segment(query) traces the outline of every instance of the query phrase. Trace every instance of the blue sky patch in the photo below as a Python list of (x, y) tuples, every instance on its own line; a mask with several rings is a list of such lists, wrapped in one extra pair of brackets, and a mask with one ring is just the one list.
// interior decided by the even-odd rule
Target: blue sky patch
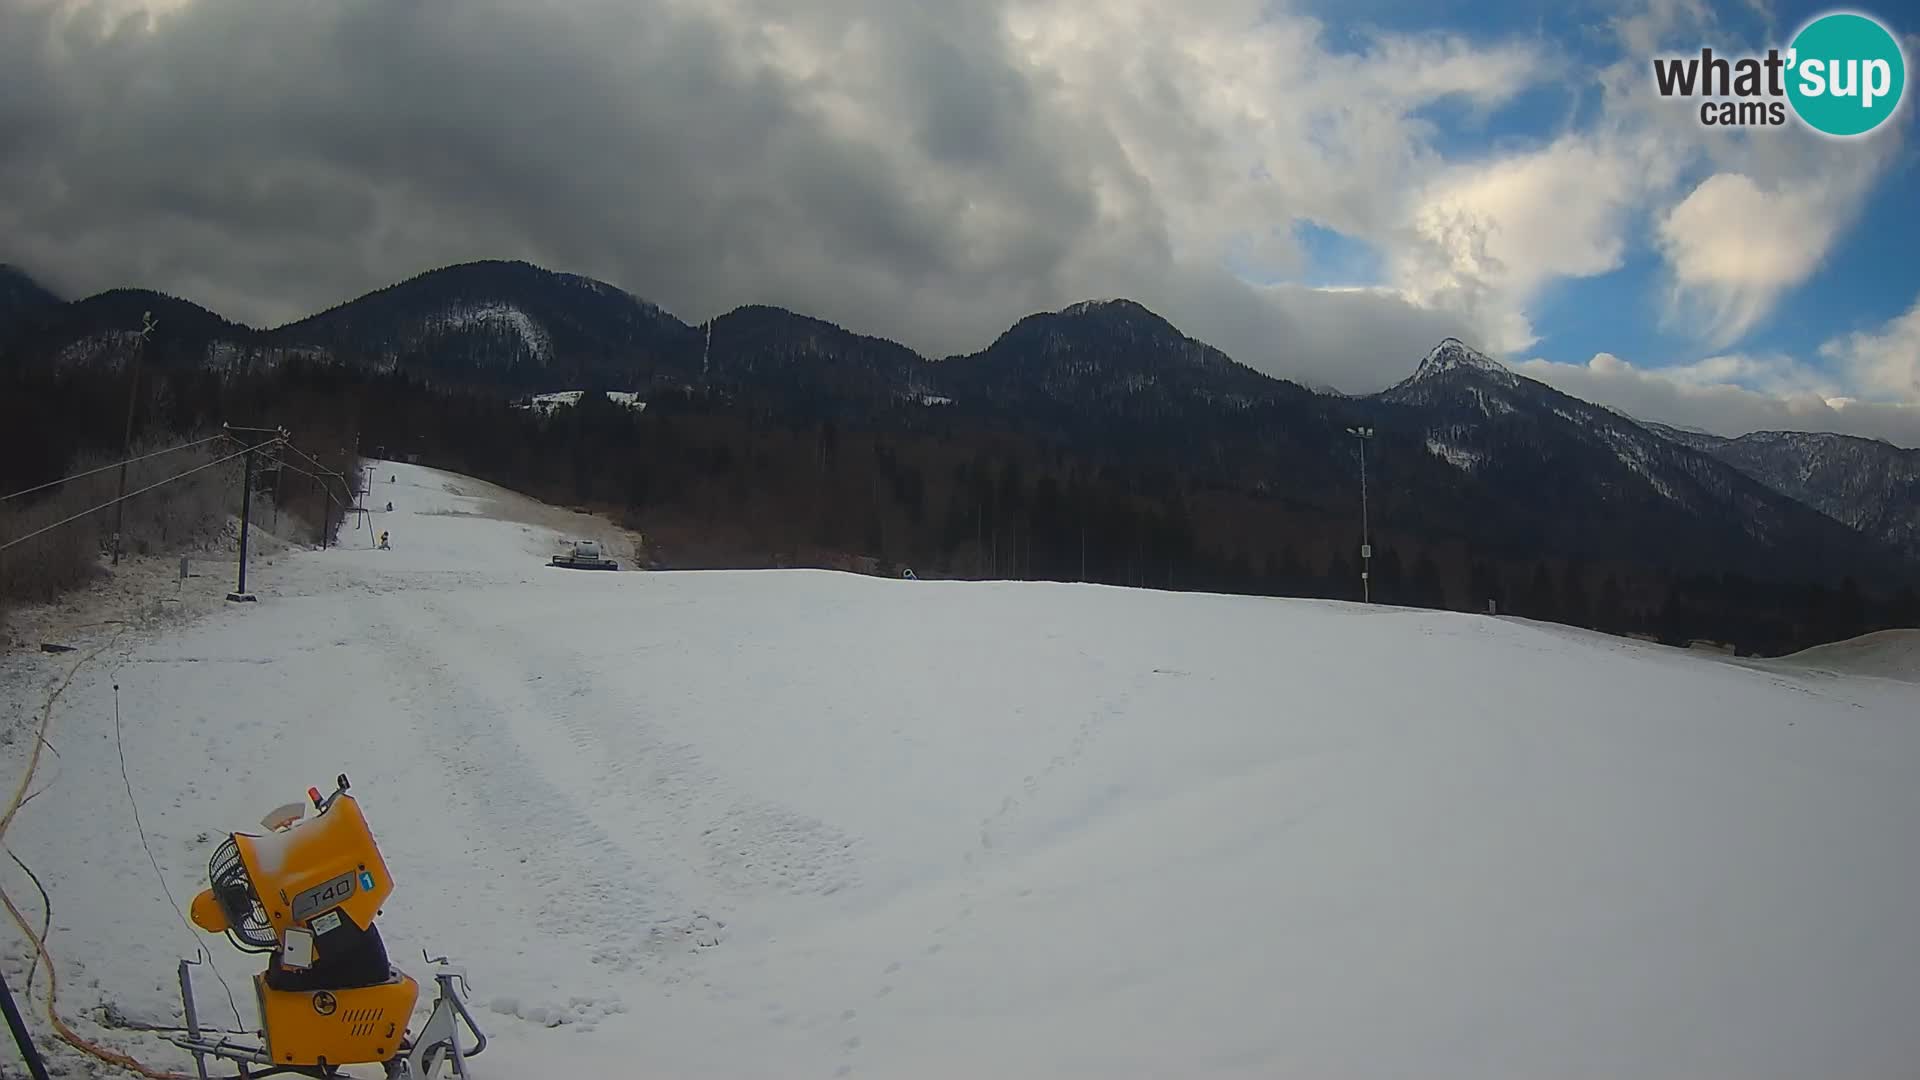
[[(1612, 352), (1643, 368), (1685, 364), (1716, 353), (1783, 354), (1822, 370), (1821, 344), (1847, 332), (1878, 329), (1915, 305), (1920, 281), (1913, 254), (1920, 246), (1920, 155), (1914, 144), (1916, 103), (1910, 90), (1895, 121), (1865, 137), (1897, 144), (1892, 163), (1857, 202), (1836, 215), (1825, 254), (1781, 289), (1752, 291), (1772, 300), (1731, 342), (1717, 341), (1701, 312), (1714, 306), (1712, 289), (1697, 290), (1673, 318), (1673, 272), (1659, 246), (1658, 220), (1709, 175), (1739, 167), (1709, 160), (1704, 140), (1748, 137), (1701, 124), (1702, 151), (1668, 192), (1632, 207), (1621, 223), (1623, 265), (1599, 275), (1549, 278), (1524, 298), (1523, 313), (1540, 340), (1516, 354), (1582, 364), (1597, 352)], [(1602, 70), (1623, 62), (1652, 80), (1652, 56), (1627, 56), (1616, 23), (1624, 9), (1598, 0), (1559, 4), (1438, 0), (1414, 5), (1378, 0), (1311, 0), (1291, 7), (1321, 20), (1323, 44), (1341, 53), (1370, 53), (1382, 34), (1455, 35), (1483, 48), (1505, 42), (1526, 43), (1545, 58), (1543, 73), (1532, 85), (1491, 109), (1458, 96), (1425, 103), (1412, 116), (1427, 127), (1426, 146), (1447, 163), (1471, 165), (1544, 147), (1569, 132), (1601, 132), (1614, 118), (1603, 115)], [(1769, 47), (1785, 48), (1793, 33), (1833, 4), (1721, 0), (1708, 25), (1664, 34), (1659, 55), (1685, 55), (1707, 45), (1729, 56), (1761, 54)], [(1290, 225), (1306, 267), (1288, 280), (1315, 286), (1391, 285), (1384, 253), (1365, 241), (1305, 220)], [(1920, 32), (1920, 8), (1886, 3), (1853, 7), (1910, 40)], [(1862, 143), (1815, 139), (1793, 153), (1824, 155), (1836, 171), (1862, 169)], [(1656, 99), (1653, 104), (1693, 116), (1698, 102)], [(1760, 229), (1796, 223), (1742, 220), (1729, 227)], [(1752, 178), (1768, 197), (1776, 196), (1770, 177)]]

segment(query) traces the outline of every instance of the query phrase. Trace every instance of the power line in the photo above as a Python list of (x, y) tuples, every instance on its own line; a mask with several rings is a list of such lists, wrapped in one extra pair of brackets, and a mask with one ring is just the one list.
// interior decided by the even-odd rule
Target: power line
[(311, 455), (307, 453), (289, 441), (286, 448), (291, 450), (324, 471), (327, 471), (326, 466)]
[[(325, 482), (323, 478), (310, 471), (301, 468), (292, 464), (281, 458), (271, 458), (277, 467), (287, 469), (308, 477), (320, 483), (325, 487)], [(333, 493), (328, 489), (326, 493), (330, 499), (333, 499)]]
[[(124, 783), (139, 837), (159, 880), (163, 893), (194, 941), (195, 946), (224, 988), (238, 1026), (244, 1026), (244, 1021), (238, 1011), (234, 996), (224, 977), (212, 962), (211, 957), (199, 943), (197, 936), (193, 936), (193, 927), (174, 897), (144, 831), (125, 760), (120, 707), (119, 684), (113, 683), (114, 697), (115, 741)], [(50, 900), (47, 914), (50, 922)]]
[[(313, 479), (323, 487), (329, 498), (337, 502), (342, 501), (335, 498), (334, 494), (327, 485), (325, 477), (329, 476), (343, 481), (343, 489), (351, 494), (344, 482), (344, 474), (326, 472), (324, 477), (289, 463), (283, 458), (274, 458), (276, 464), (280, 467), (286, 468)], [(293, 450), (310, 461), (315, 460), (300, 451), (289, 442), (285, 444), (285, 448)], [(316, 465), (324, 471), (325, 466), (315, 461)], [(346, 502), (351, 503), (350, 497)]]
[[(345, 474), (328, 468), (316, 458), (302, 450), (287, 437), (280, 442), (284, 449), (290, 450), (315, 466), (322, 475), (306, 471), (286, 463), (285, 458), (275, 458), (276, 463), (315, 480), (325, 489), (326, 483), (322, 476), (331, 477), (341, 481), (343, 489), (348, 495), (346, 502), (351, 505), (351, 487), (346, 483)], [(334, 498), (333, 493), (328, 489), (329, 498)], [(236, 430), (265, 430), (263, 429), (232, 429)]]
[(89, 476), (125, 465), (199, 446), (226, 436), (224, 432), (200, 440), (126, 459), (83, 472), (64, 477), (0, 497), (0, 501), (5, 501)]
[[(353, 502), (350, 490), (344, 503), (330, 488), (323, 477), (291, 464), (281, 457), (271, 455), (270, 459), (277, 467), (291, 470), (314, 480), (322, 492), (333, 506), (340, 507), (344, 511), (351, 508)], [(289, 442), (284, 447), (293, 450), (297, 453), (302, 453)], [(323, 539), (326, 526), (322, 524)], [(341, 474), (329, 474), (337, 477)], [(310, 456), (302, 454), (312, 460)]]
[[(261, 447), (250, 448), (200, 465), (130, 493), (80, 512), (54, 523), (0, 545), (0, 551), (4, 551), (83, 517), (204, 470), (243, 456)], [(276, 439), (259, 445), (268, 446), (280, 441)]]
[[(292, 451), (312, 464), (322, 476), (289, 464), (281, 454), (269, 455), (277, 466), (291, 469), (314, 480), (331, 505), (344, 511), (353, 507), (354, 494), (343, 473), (330, 469), (323, 463), (294, 444), (285, 429), (235, 428), (229, 424), (223, 426), (227, 431), (278, 432), (279, 438), (260, 445), (264, 448), (276, 445)], [(323, 520), (319, 531), (323, 549), (327, 544), (331, 517), (323, 510)], [(344, 499), (336, 495), (323, 477), (333, 477), (341, 482)]]
[[(35, 934), (25, 916), (4, 889), (0, 886), (0, 904), (5, 907), (47, 968), (47, 1016), (59, 1038), (71, 1046), (105, 1063), (117, 1066), (152, 1080), (192, 1080), (183, 1073), (166, 1072), (146, 1066), (130, 1055), (104, 1047), (78, 1034), (60, 1016), (57, 1010), (58, 986), (55, 966), (44, 936)], [(64, 678), (48, 697), (39, 722), (34, 749), (28, 760), (26, 772), (9, 808), (0, 817), (0, 841), (24, 802), (24, 797), (39, 765), (40, 753), (55, 704), (71, 684), (80, 668), (117, 643), (127, 628), (124, 624), (107, 641), (85, 655), (70, 668)]]
[(345, 483), (345, 474), (328, 468), (316, 458), (302, 450), (289, 440), (286, 444), (286, 448), (291, 450), (312, 464), (323, 473), (341, 480), (344, 488), (348, 486)]

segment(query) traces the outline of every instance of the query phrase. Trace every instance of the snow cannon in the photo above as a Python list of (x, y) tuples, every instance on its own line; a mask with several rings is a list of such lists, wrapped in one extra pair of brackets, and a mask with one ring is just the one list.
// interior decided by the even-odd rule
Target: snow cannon
[(487, 1042), (461, 996), (465, 973), (442, 958), (427, 957), (438, 989), (430, 1014), (416, 1035), (411, 1025), (420, 987), (414, 979), (391, 964), (375, 923), (395, 885), (344, 773), (328, 797), (309, 787), (307, 796), (317, 813), (309, 820), (304, 802), (287, 804), (262, 819), (263, 833), (232, 833), (217, 847), (209, 863), (209, 886), (191, 902), (191, 921), (209, 933), (223, 934), (241, 951), (268, 955), (267, 967), (253, 977), (260, 1024), (255, 1042), (200, 1028), (189, 974), (196, 961), (181, 960), (178, 974), (187, 1029), (172, 1040), (192, 1054), (200, 1080), (209, 1080), (207, 1058), (236, 1062), (240, 1079), (285, 1074), (336, 1078), (342, 1065), (381, 1064), (390, 1080), (434, 1080), (447, 1065), (456, 1077), (468, 1077), (465, 1060), (482, 1052)]

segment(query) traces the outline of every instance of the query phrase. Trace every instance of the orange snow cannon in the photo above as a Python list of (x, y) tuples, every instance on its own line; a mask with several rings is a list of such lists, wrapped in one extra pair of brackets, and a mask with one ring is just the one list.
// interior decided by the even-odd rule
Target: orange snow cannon
[(201, 1031), (193, 998), (188, 960), (180, 961), (180, 984), (188, 1031), (172, 1040), (193, 1055), (199, 1077), (208, 1080), (207, 1057), (237, 1062), (239, 1078), (279, 1074), (337, 1076), (341, 1065), (384, 1064), (389, 1080), (431, 1080), (447, 1065), (457, 1077), (468, 1077), (465, 1060), (483, 1051), (486, 1041), (461, 996), (465, 972), (429, 957), (439, 990), (431, 1014), (416, 1038), (409, 1028), (420, 984), (390, 963), (374, 921), (395, 885), (344, 773), (332, 794), (323, 798), (316, 787), (307, 790), (317, 815), (307, 820), (303, 803), (283, 806), (263, 819), (264, 834), (232, 833), (216, 850), (209, 864), (210, 885), (191, 902), (191, 921), (209, 933), (224, 933), (240, 951), (269, 954), (268, 967), (253, 978), (260, 1015), (257, 1044)]

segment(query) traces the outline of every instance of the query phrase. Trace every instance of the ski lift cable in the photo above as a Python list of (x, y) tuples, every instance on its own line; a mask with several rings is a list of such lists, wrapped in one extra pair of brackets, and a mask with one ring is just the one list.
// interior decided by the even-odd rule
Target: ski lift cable
[[(329, 469), (316, 458), (302, 450), (289, 439), (284, 443), (285, 447), (309, 462), (322, 473), (340, 480), (344, 488), (351, 497), (351, 490), (345, 482), (345, 475)], [(282, 464), (314, 479), (325, 487), (327, 483), (320, 476), (301, 470), (294, 466), (288, 465), (282, 460)], [(352, 500), (349, 496), (346, 502), (350, 504)]]
[(91, 514), (220, 464), (231, 461), (255, 450), (281, 441), (276, 439), (197, 466), (127, 494), (82, 511), (19, 537), (0, 544), (0, 551), (4, 551)]
[(275, 457), (271, 459), (279, 467), (293, 471), (300, 475), (306, 476), (325, 486), (325, 478), (291, 463), (282, 458)]
[(133, 463), (195, 447), (227, 436), (224, 432), (206, 438), (118, 461), (79, 473), (73, 474), (0, 497), (0, 502), (9, 500)]
[[(101, 1045), (74, 1031), (60, 1015), (58, 1009), (58, 983), (55, 965), (44, 935), (37, 934), (4, 887), (0, 887), (0, 900), (45, 966), (47, 979), (46, 1012), (56, 1036), (73, 1048), (100, 1061), (153, 1080), (192, 1080), (186, 1074), (162, 1070), (147, 1065), (130, 1055)], [(19, 787), (5, 813), (0, 816), (0, 842), (21, 807), (39, 764), (40, 754), (55, 705), (83, 666), (114, 646), (129, 628), (123, 624), (107, 640), (74, 663), (64, 678), (51, 692), (41, 713), (35, 745)]]
[[(153, 851), (144, 829), (126, 765), (122, 727), (119, 686), (116, 673), (114, 685), (114, 704), (115, 740), (120, 767), (138, 835), (154, 869), (164, 895), (185, 928), (199, 955), (213, 973), (225, 991), (237, 1025), (245, 1026), (231, 988), (193, 932), (193, 926), (175, 898)], [(47, 912), (50, 921), (51, 911), (49, 900)]]
[(345, 475), (329, 469), (316, 458), (302, 450), (288, 439), (286, 447), (308, 461), (321, 471), (340, 478), (344, 480)]

